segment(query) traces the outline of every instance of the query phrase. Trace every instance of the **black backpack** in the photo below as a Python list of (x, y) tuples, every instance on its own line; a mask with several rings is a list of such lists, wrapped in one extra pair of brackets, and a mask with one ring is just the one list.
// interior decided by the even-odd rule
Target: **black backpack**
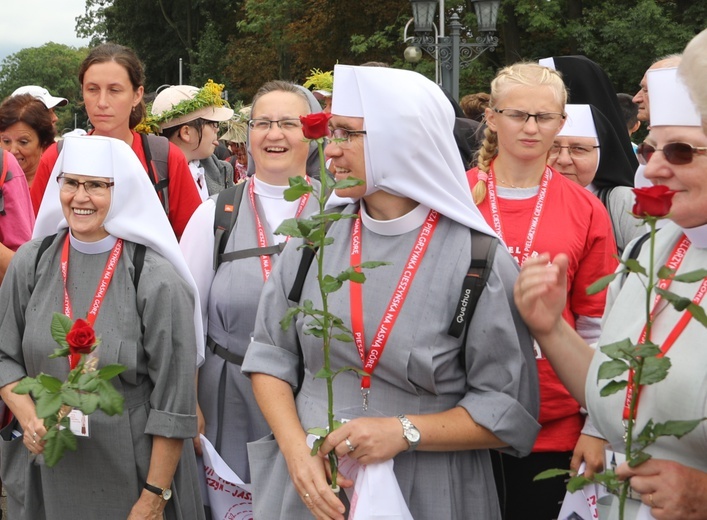
[[(157, 193), (166, 214), (169, 215), (169, 198), (168, 194), (169, 176), (168, 158), (169, 152), (169, 141), (164, 137), (151, 134), (139, 134), (145, 155), (147, 167), (147, 174), (151, 182)], [(57, 153), (60, 153), (63, 145), (63, 141), (58, 141), (57, 146)]]

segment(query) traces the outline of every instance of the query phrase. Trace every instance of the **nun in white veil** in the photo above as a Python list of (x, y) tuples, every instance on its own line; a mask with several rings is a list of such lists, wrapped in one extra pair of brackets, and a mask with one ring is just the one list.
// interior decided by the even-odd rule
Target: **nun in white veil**
[[(197, 430), (195, 383), (197, 357), (203, 355), (200, 313), (195, 312), (196, 292), (171, 228), (139, 161), (126, 143), (110, 137), (67, 137), (52, 174), (35, 227), (35, 239), (19, 249), (0, 291), (0, 304), (5, 311), (0, 318), (0, 394), (16, 418), (15, 428), (24, 434), (13, 442), (2, 442), (2, 478), (8, 497), (8, 514), (15, 519), (72, 518), (146, 518), (156, 514), (170, 519), (203, 517), (192, 438)], [(56, 345), (49, 332), (52, 313), (65, 311), (74, 321), (96, 308), (97, 287), (111, 266), (115, 267), (93, 325), (102, 342), (98, 348), (99, 366), (118, 363), (127, 369), (111, 382), (124, 398), (124, 413), (110, 417), (100, 412), (87, 416), (87, 434), (78, 436), (78, 450), (66, 452), (63, 459), (52, 469), (31, 463), (31, 455), (41, 455), (44, 445), (40, 438), (47, 432), (30, 397), (11, 392), (20, 378), (43, 372), (64, 380), (70, 367), (64, 358), (49, 359)], [(144, 259), (135, 254), (137, 244), (145, 245)], [(40, 253), (42, 242), (49, 246)], [(56, 235), (45, 243), (44, 237)]]
[[(364, 486), (357, 477), (350, 518), (369, 518), (360, 505), (387, 500), (390, 485), (403, 504), (385, 518), (431, 518), (468, 519), (471, 512), (479, 518), (500, 519), (488, 449), (499, 448), (520, 456), (530, 451), (538, 431), (538, 391), (532, 341), (512, 302), (512, 288), (518, 268), (502, 244), (498, 245), (491, 272), (466, 336), (454, 337), (448, 331), (471, 259), (471, 232), (494, 235), (472, 202), (463, 166), (453, 136), (454, 112), (439, 87), (419, 74), (404, 70), (336, 65), (334, 74), (333, 141), (325, 148), (338, 180), (355, 176), (365, 184), (336, 192), (338, 196), (358, 201), (343, 208), (344, 213), (360, 213), (360, 218), (335, 221), (327, 234), (335, 240), (326, 248), (324, 271), (333, 275), (362, 261), (385, 260), (391, 264), (367, 272), (359, 296), (348, 284), (329, 296), (329, 311), (343, 319), (361, 345), (334, 340), (331, 349), (332, 369), (366, 366), (371, 379), (365, 382), (353, 372), (343, 372), (334, 379), (335, 410), (352, 419), (328, 436), (320, 452), (335, 450), (343, 466), (375, 471), (384, 481)], [(312, 377), (322, 368), (322, 347), (317, 338), (300, 333), (308, 318), (298, 317), (285, 332), (278, 323), (292, 302), (286, 300), (301, 260), (296, 240), (291, 240), (263, 291), (253, 338), (243, 365), (273, 434), (249, 446), (256, 518), (344, 518), (347, 497), (337, 497), (327, 485), (324, 458), (310, 456), (305, 430), (326, 423), (326, 393), (324, 380)], [(303, 286), (301, 301), (312, 300), (316, 308), (322, 306), (313, 266)], [(368, 407), (363, 406), (362, 385), (368, 385)], [(338, 483), (349, 489), (354, 483), (345, 478)], [(386, 479), (382, 466), (393, 468)]]

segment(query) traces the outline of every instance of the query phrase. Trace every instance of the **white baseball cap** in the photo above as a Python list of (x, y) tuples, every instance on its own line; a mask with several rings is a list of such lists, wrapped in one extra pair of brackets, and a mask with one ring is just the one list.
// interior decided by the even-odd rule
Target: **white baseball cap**
[(68, 100), (65, 98), (52, 96), (47, 89), (39, 86), (31, 85), (18, 87), (10, 96), (14, 96), (24, 94), (30, 94), (44, 103), (47, 109), (51, 109), (57, 106), (64, 106), (68, 104)]

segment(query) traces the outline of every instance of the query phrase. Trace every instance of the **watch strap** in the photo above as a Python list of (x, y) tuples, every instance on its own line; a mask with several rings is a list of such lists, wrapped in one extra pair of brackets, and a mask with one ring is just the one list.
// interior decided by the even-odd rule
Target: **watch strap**
[(146, 482), (144, 488), (149, 491), (157, 495), (164, 500), (169, 500), (171, 497), (171, 488), (162, 488), (152, 485)]
[[(401, 422), (403, 429), (403, 438), (405, 439), (409, 446), (407, 451), (414, 451), (417, 447), (419, 445), (419, 431), (414, 425), (406, 416), (401, 414), (397, 416), (398, 420)], [(416, 441), (414, 442), (409, 438), (409, 434), (413, 431), (417, 433), (418, 437)]]

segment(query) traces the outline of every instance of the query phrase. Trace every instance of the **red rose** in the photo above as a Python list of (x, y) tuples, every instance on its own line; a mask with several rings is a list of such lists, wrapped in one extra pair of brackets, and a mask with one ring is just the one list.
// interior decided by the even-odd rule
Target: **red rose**
[(642, 188), (632, 188), (635, 195), (635, 203), (632, 210), (633, 214), (639, 217), (651, 216), (652, 217), (664, 217), (670, 212), (672, 198), (676, 192), (662, 185)]
[(73, 355), (86, 354), (90, 353), (96, 342), (95, 333), (91, 325), (82, 319), (77, 319), (68, 333), (67, 332), (66, 340), (69, 345), (70, 353)]
[(332, 115), (323, 112), (319, 112), (299, 117), (302, 124), (304, 137), (308, 139), (317, 139), (330, 136), (328, 122)]

